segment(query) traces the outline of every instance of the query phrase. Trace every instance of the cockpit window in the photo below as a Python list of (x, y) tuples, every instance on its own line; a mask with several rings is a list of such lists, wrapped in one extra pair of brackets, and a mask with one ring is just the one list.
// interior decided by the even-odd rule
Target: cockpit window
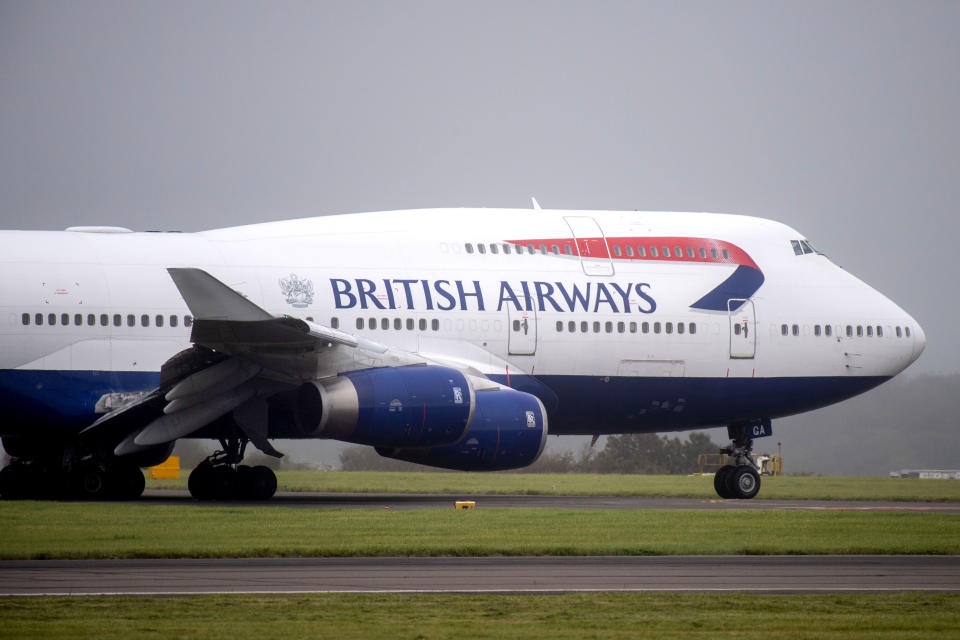
[(791, 240), (791, 245), (794, 251), (795, 255), (803, 255), (803, 249), (799, 241), (795, 240)]

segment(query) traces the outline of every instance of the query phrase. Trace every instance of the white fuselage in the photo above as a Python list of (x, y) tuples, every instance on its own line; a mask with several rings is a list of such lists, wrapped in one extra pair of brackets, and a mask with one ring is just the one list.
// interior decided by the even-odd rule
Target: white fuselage
[(869, 388), (905, 369), (922, 352), (925, 337), (918, 323), (893, 302), (817, 253), (804, 252), (803, 236), (785, 225), (761, 219), (718, 214), (447, 209), (356, 214), (270, 223), (196, 233), (0, 232), (0, 399), (19, 424), (30, 414), (47, 423), (60, 418), (77, 428), (106, 410), (104, 397), (153, 387), (162, 363), (190, 344), (189, 312), (166, 268), (199, 267), (273, 314), (296, 316), (399, 349), (471, 368), (507, 384), (545, 385), (554, 433), (591, 433), (694, 428), (754, 416), (774, 417), (829, 404)]

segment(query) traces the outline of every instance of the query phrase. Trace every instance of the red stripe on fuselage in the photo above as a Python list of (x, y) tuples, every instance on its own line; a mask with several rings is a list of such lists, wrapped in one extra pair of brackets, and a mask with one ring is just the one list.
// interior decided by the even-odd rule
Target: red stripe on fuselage
[[(759, 270), (758, 266), (746, 252), (732, 243), (717, 239), (682, 237), (644, 237), (545, 238), (541, 239), (507, 240), (507, 243), (534, 249), (538, 253), (553, 255), (566, 255), (597, 259), (700, 263), (709, 264), (732, 264), (749, 266)], [(664, 248), (669, 250), (669, 257), (665, 256)], [(678, 248), (681, 255), (677, 255)]]

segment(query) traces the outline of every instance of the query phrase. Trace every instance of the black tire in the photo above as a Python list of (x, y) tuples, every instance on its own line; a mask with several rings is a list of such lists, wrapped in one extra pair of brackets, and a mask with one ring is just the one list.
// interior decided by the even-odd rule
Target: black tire
[(757, 472), (752, 468), (748, 466), (740, 466), (735, 468), (728, 478), (727, 483), (734, 497), (738, 499), (750, 499), (756, 496), (760, 488), (760, 478)]
[(12, 500), (25, 499), (28, 495), (28, 474), (26, 474), (19, 464), (11, 464), (0, 470), (0, 495), (3, 499)]
[(212, 500), (214, 497), (212, 476), (213, 468), (210, 464), (200, 463), (191, 473), (188, 479), (188, 489), (192, 497), (198, 500)]
[(275, 473), (269, 468), (262, 465), (258, 465), (252, 469), (251, 477), (252, 485), (251, 498), (255, 500), (267, 500), (273, 497), (277, 488), (277, 479)]
[(730, 474), (734, 469), (734, 467), (730, 465), (726, 465), (717, 470), (714, 477), (714, 488), (719, 497), (724, 499), (728, 499), (733, 497), (730, 491), (728, 480)]
[(76, 494), (80, 499), (93, 500), (102, 500), (110, 497), (109, 493), (109, 478), (103, 469), (95, 465), (85, 465), (80, 467), (75, 475), (73, 484)]
[(117, 500), (135, 500), (141, 496), (145, 487), (145, 480), (144, 475), (140, 468), (133, 464), (123, 463), (113, 467), (109, 478), (112, 497)]
[(238, 487), (238, 475), (236, 470), (230, 466), (222, 465), (211, 468), (211, 484), (212, 496), (214, 500), (223, 500), (223, 501), (235, 499)]

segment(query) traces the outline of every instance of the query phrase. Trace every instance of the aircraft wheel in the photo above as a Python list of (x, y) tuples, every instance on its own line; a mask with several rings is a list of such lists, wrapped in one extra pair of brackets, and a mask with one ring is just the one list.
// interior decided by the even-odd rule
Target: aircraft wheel
[(268, 500), (275, 494), (277, 487), (277, 479), (275, 473), (269, 468), (263, 465), (259, 465), (251, 469), (251, 498), (257, 500)]
[(29, 474), (18, 464), (11, 464), (0, 470), (0, 495), (5, 499), (23, 499), (28, 497)]
[(213, 467), (205, 463), (201, 463), (192, 471), (188, 479), (188, 489), (193, 498), (199, 500), (210, 500), (214, 499), (213, 482)]
[(236, 494), (238, 486), (237, 472), (234, 468), (225, 465), (213, 467), (210, 474), (212, 497), (216, 500), (230, 500), (234, 498)]
[(138, 466), (131, 464), (122, 464), (113, 468), (109, 478), (111, 485), (111, 491), (112, 497), (118, 500), (135, 500), (141, 496), (145, 487), (145, 479), (143, 473)]
[(727, 483), (732, 492), (734, 497), (738, 499), (750, 499), (758, 494), (760, 487), (760, 478), (757, 472), (752, 468), (748, 466), (740, 466), (734, 468), (728, 478)]
[(730, 465), (726, 465), (717, 470), (714, 477), (714, 487), (716, 492), (721, 498), (726, 499), (732, 498), (733, 495), (730, 489), (728, 480), (735, 467)]
[(85, 465), (79, 469), (76, 475), (74, 486), (78, 496), (82, 499), (100, 500), (108, 496), (108, 476), (103, 470), (94, 465)]

